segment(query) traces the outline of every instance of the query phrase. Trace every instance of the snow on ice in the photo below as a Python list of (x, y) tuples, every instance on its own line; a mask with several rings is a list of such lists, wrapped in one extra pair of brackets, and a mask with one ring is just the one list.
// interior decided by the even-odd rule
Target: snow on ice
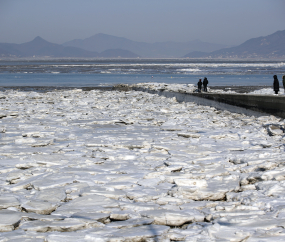
[[(153, 83), (150, 82), (146, 83), (138, 83), (130, 86), (145, 88), (152, 90), (162, 90), (178, 92), (189, 92), (187, 93), (197, 92), (197, 85), (191, 84), (177, 84), (157, 83)], [(282, 83), (280, 83), (280, 90), (278, 94), (275, 94), (273, 88), (264, 88), (257, 90), (249, 92), (248, 93), (248, 94), (255, 95), (277, 95), (281, 96), (285, 95), (285, 92), (282, 86)], [(212, 89), (211, 87), (207, 87), (209, 93), (224, 93), (231, 94), (231, 93), (235, 94), (238, 92), (236, 92), (230, 89), (232, 88), (227, 88), (227, 92), (221, 89)]]
[[(169, 99), (154, 94), (132, 91), (128, 92), (72, 89), (44, 92), (9, 90), (1, 91), (0, 126), (0, 241), (111, 241), (285, 241), (285, 187), (284, 120), (273, 116), (264, 116), (256, 117), (219, 110), (206, 106), (199, 106), (194, 103), (178, 103), (175, 98)], [(195, 87), (190, 86), (168, 85), (171, 90), (188, 90)], [(146, 85), (158, 88), (160, 84), (151, 83)]]

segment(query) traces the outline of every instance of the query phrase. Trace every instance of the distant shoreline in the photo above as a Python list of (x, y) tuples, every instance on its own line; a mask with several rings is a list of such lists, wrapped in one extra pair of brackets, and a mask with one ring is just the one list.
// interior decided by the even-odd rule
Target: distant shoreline
[(168, 60), (201, 61), (213, 61), (217, 62), (219, 61), (224, 62), (222, 61), (233, 62), (239, 61), (244, 62), (284, 62), (285, 58), (191, 58), (179, 57), (159, 58), (161, 57), (153, 58), (144, 58), (140, 57), (132, 58), (121, 58), (123, 57), (118, 58), (114, 58), (94, 57), (41, 57), (0, 57), (0, 62), (3, 61), (12, 61), (10, 62), (17, 61), (102, 61), (106, 60), (106, 61), (110, 60), (121, 61), (132, 60), (136, 61), (140, 60), (144, 61), (151, 60), (157, 61), (158, 60)]
[[(65, 90), (82, 89), (82, 91), (100, 90), (103, 91), (121, 90), (123, 91), (121, 87), (116, 87), (117, 85), (113, 86), (104, 86), (84, 87), (79, 87), (81, 86), (75, 87), (71, 87), (65, 86), (67, 87), (53, 86), (0, 86), (0, 91), (10, 90), (10, 89), (14, 90), (25, 91), (30, 91), (45, 92), (58, 90)], [(209, 88), (213, 90), (234, 91), (237, 93), (247, 93), (265, 88), (269, 88), (272, 86), (245, 86), (229, 85), (227, 86), (209, 86)]]

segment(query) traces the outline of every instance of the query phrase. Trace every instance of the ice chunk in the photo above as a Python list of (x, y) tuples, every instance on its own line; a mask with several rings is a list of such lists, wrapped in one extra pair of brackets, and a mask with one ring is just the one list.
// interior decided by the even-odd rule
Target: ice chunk
[(89, 196), (79, 197), (73, 200), (68, 203), (64, 204), (57, 209), (53, 214), (56, 215), (64, 215), (68, 216), (69, 213), (71, 215), (78, 212), (92, 212), (97, 211), (95, 212), (109, 211), (113, 209), (113, 208), (117, 208), (119, 207), (119, 203), (115, 200), (107, 198), (103, 196), (97, 195), (87, 195)]
[(206, 180), (190, 179), (176, 178), (178, 179), (174, 179), (174, 183), (179, 186), (192, 186), (196, 188), (197, 187), (207, 187), (208, 185)]
[(167, 210), (159, 209), (161, 210), (156, 210), (140, 212), (143, 217), (146, 217), (154, 219), (154, 223), (160, 225), (176, 226), (180, 226), (186, 223), (193, 222), (194, 220), (194, 216), (191, 216), (190, 214), (180, 211), (175, 211)]
[[(135, 227), (131, 228), (121, 229), (116, 232), (110, 236), (110, 235), (106, 237), (111, 237), (110, 239), (114, 240), (123, 241), (146, 241), (147, 239), (156, 238), (156, 237), (166, 235), (167, 231), (168, 232), (169, 228), (168, 226), (158, 225), (147, 225), (143, 226)], [(97, 237), (96, 233), (92, 234), (93, 233), (89, 234), (85, 237), (87, 240), (91, 240), (91, 241), (99, 237)]]
[(62, 186), (73, 183), (75, 179), (74, 175), (70, 174), (63, 174), (65, 173), (58, 174), (54, 173), (56, 174), (48, 174), (43, 177), (32, 182), (31, 183), (34, 188), (38, 190), (42, 190), (44, 189), (57, 187)]
[(34, 197), (35, 200), (40, 200), (52, 203), (58, 203), (65, 200), (66, 198), (66, 194), (63, 188), (54, 188), (50, 189), (46, 189), (38, 192)]
[(25, 222), (21, 224), (20, 228), (26, 231), (41, 232), (52, 232), (50, 231), (67, 232), (76, 231), (82, 229), (83, 229), (89, 226), (92, 227), (103, 227), (104, 225), (100, 223), (96, 222), (93, 222), (90, 224), (84, 222), (79, 219), (71, 218), (66, 218), (65, 220), (59, 221), (50, 222), (42, 221), (31, 221)]
[(111, 212), (110, 217), (111, 220), (115, 220), (120, 221), (128, 220), (130, 217), (128, 212), (126, 211), (113, 211), (115, 212)]
[(52, 204), (48, 202), (40, 201), (28, 201), (21, 205), (22, 209), (25, 211), (30, 212), (34, 212), (38, 214), (51, 214), (57, 207), (57, 206)]
[(108, 213), (101, 213), (89, 212), (91, 213), (83, 212), (78, 212), (73, 214), (72, 213), (71, 218), (83, 219), (88, 220), (98, 221), (102, 223), (105, 223), (110, 216), (110, 214)]
[(17, 212), (9, 210), (0, 210), (0, 232), (6, 232), (14, 230), (20, 223), (21, 222), (22, 214), (19, 212)]
[(106, 227), (115, 228), (128, 228), (141, 226), (145, 225), (149, 225), (153, 223), (154, 221), (153, 219), (147, 218), (137, 218), (135, 219), (130, 219), (123, 221), (113, 222), (106, 225)]
[(5, 209), (9, 207), (18, 207), (20, 206), (20, 202), (19, 201), (16, 197), (12, 195), (5, 194), (0, 196), (0, 209)]
[[(199, 182), (194, 180), (192, 184), (193, 184), (192, 186), (180, 186), (172, 188), (170, 192), (168, 192), (172, 195), (182, 195), (183, 197), (184, 198), (196, 200), (212, 200), (214, 201), (221, 200), (225, 199), (226, 195), (226, 193), (233, 191), (238, 191), (240, 187), (239, 185), (239, 181), (238, 177), (233, 177), (235, 178), (230, 179), (230, 177), (226, 178), (221, 177), (218, 177), (207, 180), (207, 183), (204, 182), (198, 183)], [(183, 180), (184, 185), (186, 181)], [(197, 184), (195, 185), (194, 186), (194, 182)]]
[(120, 198), (124, 198), (126, 197), (126, 193), (124, 191), (117, 189), (112, 189), (112, 190), (105, 188), (97, 186), (90, 186), (92, 187), (87, 187), (81, 190), (81, 196), (94, 195), (94, 194), (97, 195), (105, 196), (105, 197), (117, 200)]

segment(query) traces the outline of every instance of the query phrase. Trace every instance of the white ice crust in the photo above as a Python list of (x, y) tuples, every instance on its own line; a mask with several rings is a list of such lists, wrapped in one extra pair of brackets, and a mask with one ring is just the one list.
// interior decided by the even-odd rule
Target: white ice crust
[[(130, 86), (145, 88), (152, 90), (161, 90), (179, 92), (185, 92), (189, 93), (196, 92), (198, 91), (197, 86), (198, 85), (190, 84), (179, 84), (159, 83), (155, 83), (150, 82), (146, 83), (138, 83)], [(246, 94), (253, 95), (268, 95), (279, 96), (283, 96), (285, 95), (285, 91), (282, 86), (282, 83), (280, 83), (280, 90), (277, 95), (276, 93), (275, 95), (273, 88), (264, 88), (250, 92)], [(232, 94), (237, 94), (237, 92), (233, 91), (231, 87), (228, 87), (226, 91), (221, 89), (211, 89), (211, 85), (206, 88), (209, 93), (224, 93), (229, 94), (234, 93)]]
[[(256, 117), (219, 110), (206, 106), (199, 106), (194, 103), (178, 103), (174, 98), (170, 99), (149, 93), (132, 91), (109, 91), (72, 89), (45, 92), (10, 90), (0, 91), (0, 241), (101, 241), (285, 241), (285, 187), (284, 120), (271, 116)], [(193, 85), (176, 85), (163, 87), (179, 91), (195, 90)], [(163, 88), (157, 83), (147, 84), (158, 89)]]

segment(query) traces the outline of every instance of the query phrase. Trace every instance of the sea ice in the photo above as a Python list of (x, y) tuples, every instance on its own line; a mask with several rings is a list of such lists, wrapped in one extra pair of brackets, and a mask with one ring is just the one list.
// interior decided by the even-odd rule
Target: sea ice
[[(167, 98), (152, 94), (136, 91), (102, 91), (98, 90), (84, 91), (80, 89), (58, 90), (43, 92), (12, 90), (1, 90), (0, 110), (0, 241), (167, 241), (280, 241), (284, 240), (285, 212), (284, 120), (273, 116), (248, 116), (190, 103), (178, 103), (175, 98)], [(172, 90), (183, 92), (194, 91), (195, 87), (191, 85), (149, 83), (140, 85), (146, 88)]]
[(0, 232), (6, 232), (14, 230), (20, 223), (22, 217), (20, 212), (18, 212), (10, 210), (6, 209), (8, 210), (0, 210)]

